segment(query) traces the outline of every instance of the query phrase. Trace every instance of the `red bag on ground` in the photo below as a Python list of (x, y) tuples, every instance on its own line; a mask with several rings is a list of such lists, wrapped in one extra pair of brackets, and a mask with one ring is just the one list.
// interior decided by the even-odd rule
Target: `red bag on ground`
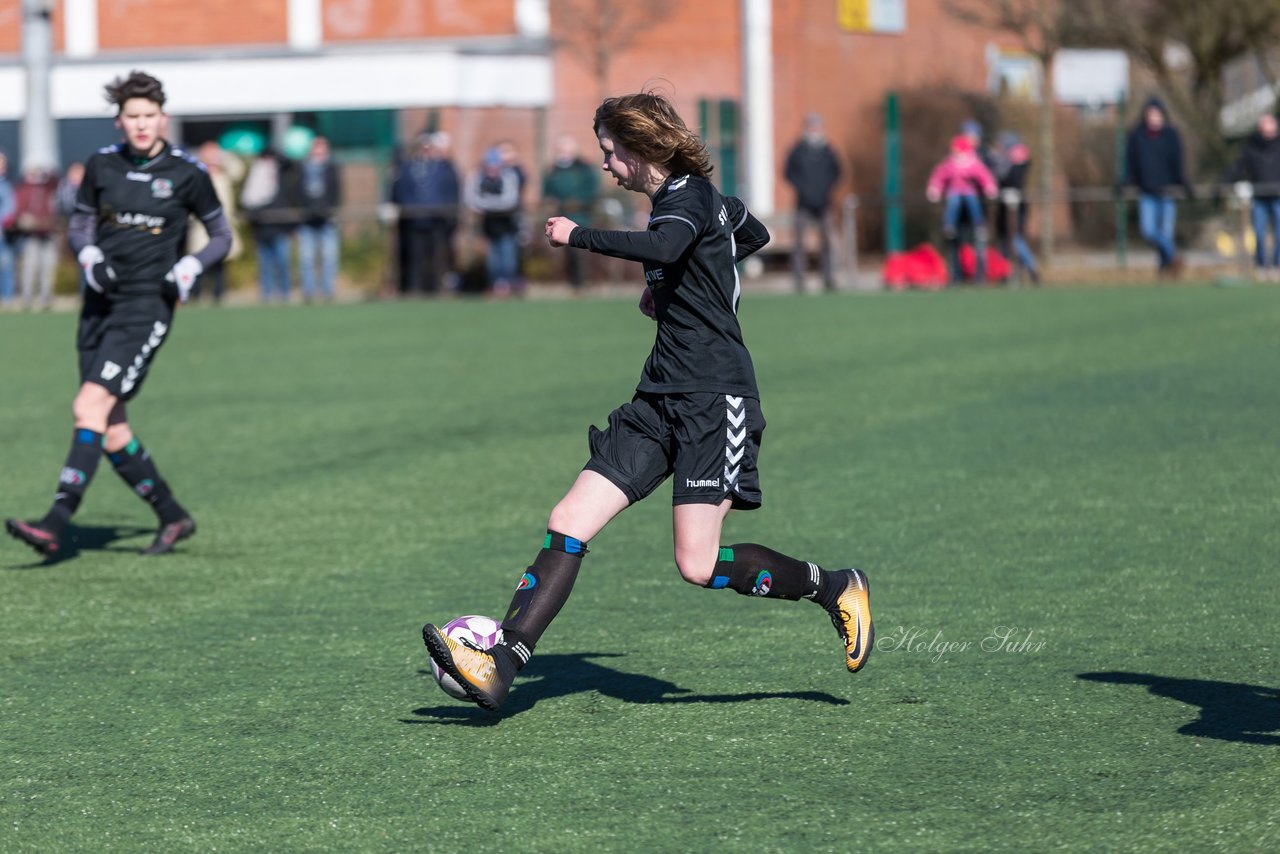
[(922, 243), (907, 252), (892, 252), (886, 257), (881, 275), (884, 281), (884, 286), (893, 291), (903, 291), (907, 288), (919, 288), (923, 291), (939, 291), (947, 286), (947, 263), (930, 243)]
[[(992, 247), (988, 246), (985, 253), (985, 267), (984, 276), (987, 281), (1004, 281), (1012, 274), (1012, 268), (1009, 262), (1002, 254)], [(959, 262), (961, 275), (967, 280), (973, 280), (976, 274), (976, 253), (972, 246), (965, 244), (959, 249)]]
[(929, 290), (939, 290), (946, 286), (948, 278), (946, 261), (932, 244), (922, 243), (909, 252), (909, 279), (912, 285), (918, 288)]
[(899, 291), (911, 287), (930, 290), (936, 290), (945, 287), (947, 280), (946, 264), (942, 257), (931, 244), (923, 243), (906, 252), (892, 253), (885, 260), (882, 275), (885, 285), (892, 290)]

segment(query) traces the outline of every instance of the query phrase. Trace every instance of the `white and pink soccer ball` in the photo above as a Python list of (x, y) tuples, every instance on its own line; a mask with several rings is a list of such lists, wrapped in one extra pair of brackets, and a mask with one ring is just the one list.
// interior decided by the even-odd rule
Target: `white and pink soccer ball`
[[(490, 617), (478, 615), (467, 615), (453, 618), (441, 628), (442, 634), (455, 640), (482, 649), (489, 649), (503, 639), (501, 625)], [(452, 676), (442, 670), (432, 659), (431, 668), (434, 676), (441, 689), (451, 696), (458, 699), (468, 699), (465, 691)]]

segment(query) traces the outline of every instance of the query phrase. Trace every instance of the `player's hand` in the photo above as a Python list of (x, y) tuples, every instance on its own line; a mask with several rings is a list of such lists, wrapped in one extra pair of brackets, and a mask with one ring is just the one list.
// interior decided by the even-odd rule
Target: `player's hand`
[(203, 265), (195, 256), (185, 255), (177, 262), (165, 278), (176, 285), (178, 290), (179, 301), (185, 303), (188, 299), (191, 290), (199, 276), (203, 271)]
[(941, 201), (941, 193), (935, 190), (930, 190), (926, 192), (926, 197), (929, 202), (934, 203)]
[(78, 254), (77, 259), (84, 272), (86, 284), (91, 288), (99, 293), (106, 293), (106, 289), (114, 284), (116, 277), (114, 270), (106, 263), (105, 255), (100, 248), (95, 245), (85, 246)]
[(640, 311), (649, 318), (656, 320), (657, 318), (652, 289), (645, 287), (638, 305)]
[(568, 245), (571, 234), (577, 226), (572, 220), (566, 217), (558, 216), (549, 218), (546, 222), (545, 233), (551, 247), (563, 247)]

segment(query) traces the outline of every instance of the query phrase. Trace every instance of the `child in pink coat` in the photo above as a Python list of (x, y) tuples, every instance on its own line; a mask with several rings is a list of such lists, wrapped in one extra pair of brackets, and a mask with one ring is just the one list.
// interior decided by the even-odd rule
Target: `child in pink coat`
[(978, 192), (990, 199), (997, 197), (997, 184), (991, 173), (975, 153), (972, 142), (966, 136), (955, 136), (950, 143), (950, 155), (934, 168), (927, 183), (926, 195), (931, 202), (944, 201), (943, 234), (947, 240), (952, 282), (958, 282), (961, 277), (959, 268), (957, 227), (962, 211), (966, 213), (973, 226), (975, 254), (978, 260), (976, 278), (980, 283), (985, 277), (985, 251), (987, 236), (982, 202)]

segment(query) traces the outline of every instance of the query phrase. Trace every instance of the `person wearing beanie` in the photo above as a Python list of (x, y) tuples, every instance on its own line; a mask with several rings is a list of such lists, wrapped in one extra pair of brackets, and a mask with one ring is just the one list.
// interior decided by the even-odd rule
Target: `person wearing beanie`
[(1175, 244), (1178, 191), (1188, 199), (1193, 198), (1193, 192), (1183, 170), (1183, 150), (1180, 134), (1169, 122), (1166, 108), (1160, 99), (1153, 96), (1144, 103), (1141, 120), (1128, 134), (1126, 149), (1126, 170), (1122, 185), (1137, 187), (1139, 195), (1139, 230), (1143, 237), (1157, 252), (1159, 274), (1163, 277), (1179, 275), (1183, 266)]

